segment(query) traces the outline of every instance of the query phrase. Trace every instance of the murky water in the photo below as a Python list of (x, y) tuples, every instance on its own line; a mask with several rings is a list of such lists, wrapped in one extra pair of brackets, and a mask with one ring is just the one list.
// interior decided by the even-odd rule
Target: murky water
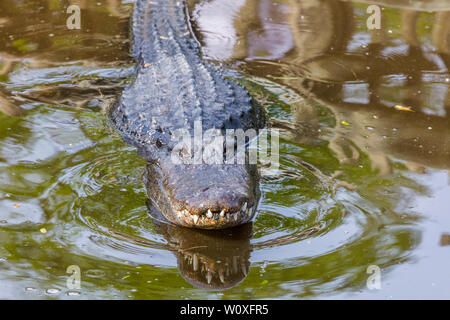
[[(133, 62), (129, 57), (128, 23), (133, 1), (108, 0), (86, 1), (38, 0), (30, 1), (2, 0), (0, 4), (0, 261), (0, 298), (51, 299), (113, 298), (136, 299), (174, 299), (197, 298), (213, 299), (296, 298), (450, 298), (450, 191), (448, 171), (450, 167), (450, 3), (446, 1), (376, 1), (382, 8), (381, 29), (367, 30), (369, 1), (295, 0), (233, 0), (189, 1), (192, 18), (205, 58), (246, 75), (240, 80), (267, 110), (271, 127), (281, 130), (280, 170), (270, 170), (261, 165), (263, 197), (254, 224), (222, 232), (198, 232), (161, 223), (150, 218), (142, 176), (146, 162), (109, 127), (103, 110), (114, 101), (133, 74)], [(71, 4), (81, 5), (81, 30), (66, 29), (67, 8)], [(78, 266), (81, 272), (81, 289), (67, 287), (68, 266)], [(378, 282), (367, 281), (379, 267), (381, 289), (370, 289)]]

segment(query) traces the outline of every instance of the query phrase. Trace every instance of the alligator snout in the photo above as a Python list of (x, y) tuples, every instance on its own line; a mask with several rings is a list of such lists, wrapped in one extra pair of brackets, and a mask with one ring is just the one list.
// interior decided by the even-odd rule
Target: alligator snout
[(147, 168), (147, 185), (150, 199), (166, 218), (174, 223), (188, 227), (204, 229), (223, 229), (243, 224), (251, 220), (255, 214), (260, 194), (258, 186), (258, 174), (255, 166), (247, 165), (212, 165), (208, 164), (190, 165), (177, 165), (161, 161), (157, 163), (149, 164)]

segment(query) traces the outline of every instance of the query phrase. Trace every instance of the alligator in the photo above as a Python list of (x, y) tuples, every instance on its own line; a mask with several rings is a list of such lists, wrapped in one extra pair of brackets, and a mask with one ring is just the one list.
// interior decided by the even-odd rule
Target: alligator
[[(260, 196), (258, 171), (255, 164), (243, 163), (193, 163), (172, 161), (174, 151), (182, 157), (192, 152), (187, 144), (178, 150), (177, 130), (183, 129), (192, 135), (196, 123), (201, 123), (201, 130), (215, 129), (222, 133), (230, 129), (261, 129), (264, 125), (264, 112), (244, 88), (234, 80), (224, 76), (222, 68), (202, 59), (199, 43), (193, 32), (185, 0), (166, 0), (162, 1), (136, 0), (132, 20), (132, 54), (137, 63), (135, 79), (132, 84), (125, 88), (119, 100), (111, 109), (109, 113), (112, 124), (126, 142), (135, 146), (140, 154), (147, 159), (148, 165), (145, 177), (149, 199), (168, 221), (187, 227), (203, 229), (223, 229), (247, 223), (253, 219)], [(206, 148), (209, 142), (204, 140), (201, 148)]]

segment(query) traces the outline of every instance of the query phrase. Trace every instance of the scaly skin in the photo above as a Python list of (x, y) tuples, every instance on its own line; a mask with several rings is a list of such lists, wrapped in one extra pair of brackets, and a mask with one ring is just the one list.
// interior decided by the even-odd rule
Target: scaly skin
[(243, 88), (234, 82), (223, 77), (217, 67), (205, 63), (201, 60), (199, 47), (190, 30), (184, 1), (176, 0), (154, 1), (136, 0), (133, 18), (133, 54), (138, 63), (135, 82), (125, 89), (120, 100), (111, 110), (110, 117), (115, 127), (123, 136), (126, 141), (136, 146), (142, 155), (148, 159), (147, 173), (146, 177), (149, 196), (153, 203), (168, 220), (183, 226), (207, 229), (222, 229), (246, 223), (253, 218), (259, 198), (258, 174), (255, 165), (243, 164), (175, 164), (170, 154), (179, 141), (174, 138), (175, 129), (186, 129), (192, 137), (195, 121), (201, 121), (203, 132), (215, 128), (223, 132), (227, 129), (257, 129), (262, 127), (264, 120), (262, 112)]

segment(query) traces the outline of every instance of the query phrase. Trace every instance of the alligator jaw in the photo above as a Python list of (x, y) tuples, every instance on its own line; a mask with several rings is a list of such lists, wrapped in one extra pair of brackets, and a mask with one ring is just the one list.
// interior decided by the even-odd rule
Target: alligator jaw
[(251, 221), (255, 214), (260, 194), (258, 183), (259, 178), (256, 167), (243, 165), (174, 165), (166, 161), (161, 161), (157, 163), (149, 163), (147, 167), (146, 181), (149, 197), (154, 205), (163, 215), (167, 219), (176, 224), (191, 228), (208, 229), (223, 229), (243, 224)]
[(246, 202), (239, 211), (233, 212), (226, 212), (224, 209), (219, 212), (213, 212), (209, 209), (206, 214), (201, 214), (191, 213), (185, 209), (180, 211), (176, 211), (176, 221), (177, 223), (188, 227), (192, 227), (206, 229), (221, 229), (243, 224), (251, 220), (256, 212), (256, 204), (249, 208)]

